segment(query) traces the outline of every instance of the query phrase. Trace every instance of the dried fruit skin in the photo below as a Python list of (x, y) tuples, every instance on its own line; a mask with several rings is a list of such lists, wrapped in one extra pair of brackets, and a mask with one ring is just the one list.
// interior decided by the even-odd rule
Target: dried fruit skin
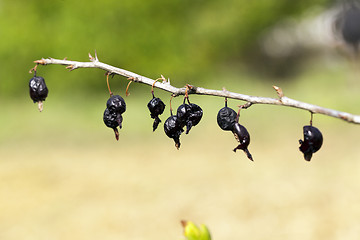
[(122, 127), (121, 125), (123, 118), (122, 120), (122, 115), (116, 112), (114, 112), (106, 108), (103, 115), (103, 120), (106, 126), (114, 129), (119, 126), (120, 128)]
[(164, 130), (166, 134), (169, 138), (173, 138), (174, 142), (175, 140), (175, 145), (179, 150), (180, 146), (180, 136), (183, 131), (181, 124), (176, 115), (172, 115), (165, 121), (164, 126)]
[(187, 126), (186, 127), (186, 134), (188, 134), (191, 128), (199, 123), (202, 117), (203, 113), (203, 111), (200, 106), (197, 105), (192, 103), (188, 104), (183, 103), (185, 104), (180, 105), (177, 110), (177, 115), (179, 122), (180, 120), (181, 127)]
[(308, 161), (310, 161), (312, 157), (313, 153), (317, 152), (321, 147), (323, 142), (323, 138), (322, 134), (318, 128), (308, 125), (303, 127), (303, 130), (304, 140), (299, 140), (300, 145), (299, 149), (304, 155), (304, 159)]
[(219, 126), (222, 130), (228, 131), (232, 131), (233, 130), (233, 126), (236, 122), (237, 113), (232, 109), (228, 107), (223, 107), (223, 108), (219, 110), (217, 117), (217, 122)]
[(234, 151), (235, 153), (237, 149), (241, 149), (242, 150), (246, 153), (248, 158), (252, 161), (253, 161), (252, 155), (250, 153), (247, 148), (250, 143), (250, 136), (246, 128), (238, 123), (236, 122), (233, 126), (233, 132), (235, 137), (240, 144), (234, 149)]
[[(196, 126), (200, 121), (203, 115), (203, 111), (200, 106), (197, 105), (193, 103), (190, 103), (190, 109), (189, 121), (190, 121), (192, 126)], [(189, 129), (187, 129), (186, 132), (187, 133), (191, 130)]]
[(150, 112), (150, 116), (154, 119), (153, 127), (153, 131), (155, 131), (161, 121), (159, 117), (157, 117), (163, 113), (165, 108), (165, 104), (163, 102), (160, 98), (153, 97), (149, 102), (147, 106)]
[(178, 107), (176, 116), (182, 127), (184, 127), (188, 121), (188, 119), (190, 115), (191, 109), (190, 105), (184, 103)]
[(48, 94), (48, 89), (45, 83), (45, 79), (39, 76), (35, 76), (29, 80), (29, 86), (30, 96), (34, 103), (37, 102), (41, 101), (45, 101), (46, 98)]
[(165, 105), (161, 99), (159, 98), (153, 97), (149, 102), (147, 106), (151, 114), (151, 118), (155, 118), (156, 116), (160, 115), (164, 112), (165, 106)]
[(113, 95), (107, 100), (107, 104), (106, 104), (108, 109), (113, 112), (116, 112), (121, 114), (125, 112), (126, 110), (126, 104), (124, 100), (121, 96), (117, 95)]

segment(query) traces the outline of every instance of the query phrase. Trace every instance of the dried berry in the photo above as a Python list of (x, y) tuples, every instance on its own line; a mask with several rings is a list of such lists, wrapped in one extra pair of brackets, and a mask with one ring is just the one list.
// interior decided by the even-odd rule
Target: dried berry
[(187, 135), (192, 127), (197, 125), (200, 121), (203, 115), (203, 111), (200, 106), (196, 105), (196, 104), (191, 103), (189, 104), (190, 108), (190, 112), (186, 123), (186, 133)]
[(179, 149), (180, 147), (180, 136), (183, 131), (181, 124), (176, 115), (172, 115), (165, 121), (164, 126), (164, 130), (166, 134), (169, 138), (173, 138), (176, 148)]
[(237, 121), (236, 122), (237, 113), (232, 109), (226, 106), (219, 110), (219, 111), (217, 115), (217, 122), (219, 126), (222, 130), (228, 131), (232, 131), (233, 130), (233, 126)]
[(122, 121), (123, 119), (121, 114), (117, 113), (112, 111), (107, 108), (106, 108), (104, 112), (103, 119), (104, 122), (107, 127), (111, 128), (115, 128), (119, 126), (121, 129), (122, 125)]
[(300, 151), (304, 154), (304, 159), (308, 161), (310, 161), (312, 157), (313, 153), (317, 152), (321, 147), (323, 142), (323, 138), (322, 134), (318, 128), (308, 125), (303, 127), (304, 142), (303, 140), (299, 140), (299, 143), (302, 145), (299, 147)]
[(117, 127), (122, 128), (122, 123), (123, 119), (121, 114), (116, 112), (111, 111), (110, 109), (106, 108), (103, 115), (103, 120), (106, 126), (113, 129), (115, 134), (116, 140), (119, 140), (119, 133)]
[(183, 103), (185, 104), (180, 105), (177, 110), (177, 115), (179, 122), (180, 120), (181, 127), (187, 126), (186, 127), (186, 134), (188, 134), (191, 128), (199, 123), (202, 117), (203, 113), (203, 111), (200, 106), (197, 105), (192, 103), (188, 104)]
[(183, 103), (178, 107), (176, 116), (182, 127), (184, 127), (186, 124), (190, 115), (191, 109), (190, 105)]
[(158, 125), (161, 121), (159, 117), (157, 117), (163, 113), (165, 108), (165, 104), (163, 102), (160, 98), (153, 97), (147, 105), (148, 109), (149, 109), (151, 118), (155, 119), (154, 120), (153, 127), (153, 131), (155, 131), (157, 129)]
[(117, 95), (113, 95), (107, 100), (107, 104), (106, 104), (108, 109), (113, 112), (116, 112), (121, 114), (125, 112), (126, 110), (126, 104), (124, 100), (121, 96)]
[(42, 102), (45, 101), (45, 100), (48, 95), (48, 89), (45, 83), (44, 77), (36, 76), (36, 73), (33, 78), (30, 79), (29, 84), (29, 88), (30, 96), (34, 103), (38, 102), (38, 107), (40, 111), (41, 112), (43, 108)]
[(250, 143), (250, 136), (246, 128), (238, 123), (236, 121), (234, 125), (233, 124), (233, 129), (232, 131), (237, 141), (240, 143), (233, 151), (236, 152), (237, 149), (241, 149), (242, 150), (246, 153), (248, 158), (252, 161), (254, 161), (253, 160), (252, 156), (248, 150), (248, 146)]

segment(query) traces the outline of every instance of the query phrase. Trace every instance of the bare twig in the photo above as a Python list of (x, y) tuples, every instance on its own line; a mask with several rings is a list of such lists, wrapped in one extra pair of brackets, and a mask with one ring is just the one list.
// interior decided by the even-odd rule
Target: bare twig
[[(326, 108), (292, 99), (285, 96), (281, 88), (274, 86), (279, 98), (273, 98), (254, 96), (247, 95), (228, 91), (224, 89), (222, 90), (215, 90), (198, 87), (191, 85), (191, 90), (187, 94), (193, 94), (215, 96), (242, 100), (248, 102), (243, 106), (246, 108), (256, 104), (266, 104), (284, 106), (307, 110), (314, 114), (321, 114), (344, 120), (351, 123), (360, 124), (360, 116), (348, 113)], [(72, 61), (64, 59), (63, 60), (51, 58), (36, 60), (35, 63), (43, 65), (48, 65), (52, 64), (59, 65), (65, 65), (67, 69), (74, 70), (78, 68), (98, 68), (104, 70), (110, 74), (115, 74), (123, 76), (136, 82), (146, 84), (163, 90), (171, 93), (175, 97), (181, 95), (185, 95), (186, 91), (186, 87), (178, 88), (171, 85), (169, 80), (160, 82), (123, 69), (119, 68), (100, 62), (95, 52), (95, 57), (92, 57), (89, 53), (90, 62), (86, 62)]]

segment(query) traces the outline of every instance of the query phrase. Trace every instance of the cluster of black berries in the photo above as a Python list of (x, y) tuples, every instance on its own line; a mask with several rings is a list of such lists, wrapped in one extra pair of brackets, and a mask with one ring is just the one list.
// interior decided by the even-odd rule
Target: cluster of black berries
[(45, 100), (48, 95), (48, 89), (45, 83), (44, 77), (36, 76), (36, 70), (34, 73), (34, 77), (30, 79), (29, 84), (29, 88), (30, 96), (34, 103), (38, 103), (38, 105), (40, 112), (42, 111), (43, 107), (42, 102), (45, 101)]
[(117, 127), (122, 128), (122, 123), (123, 119), (122, 115), (126, 110), (126, 104), (124, 100), (121, 96), (117, 95), (113, 95), (108, 99), (106, 104), (107, 108), (105, 110), (103, 116), (103, 120), (106, 126), (113, 129), (114, 131), (116, 140), (119, 140), (119, 133)]
[[(189, 102), (189, 98), (185, 96), (184, 101), (184, 103), (179, 106), (175, 116), (171, 111), (171, 116), (165, 121), (164, 128), (166, 135), (174, 140), (176, 148), (180, 149), (180, 136), (184, 131), (183, 129), (186, 125), (186, 134), (188, 134), (192, 127), (197, 125), (200, 121), (203, 115), (203, 111), (200, 106)], [(217, 122), (220, 128), (225, 131), (232, 131), (236, 139), (240, 144), (232, 150), (235, 152), (239, 149), (244, 151), (249, 159), (254, 161), (248, 149), (250, 142), (250, 136), (247, 130), (243, 125), (239, 124), (239, 114), (227, 106), (227, 100), (224, 107), (218, 111), (217, 118)], [(114, 130), (116, 140), (119, 140), (119, 133), (117, 127), (122, 128), (122, 123), (123, 119), (122, 115), (126, 110), (126, 104), (123, 98), (118, 95), (111, 95), (106, 104), (106, 108), (103, 115), (103, 120), (106, 126)], [(303, 127), (304, 140), (299, 140), (300, 145), (299, 149), (304, 155), (305, 160), (310, 161), (312, 157), (313, 153), (317, 152), (321, 147), (323, 142), (323, 136), (319, 129), (310, 124)], [(48, 90), (43, 77), (37, 76), (35, 70), (34, 77), (29, 80), (29, 86), (30, 96), (34, 103), (38, 103), (39, 109), (42, 112), (42, 103), (48, 95)], [(164, 111), (165, 105), (161, 99), (154, 96), (153, 89), (152, 92), (153, 97), (149, 102), (147, 106), (150, 112), (150, 116), (154, 119), (153, 128), (154, 132), (161, 121), (159, 117)], [(188, 104), (185, 101), (187, 98)]]
[(251, 161), (253, 161), (252, 155), (250, 153), (248, 149), (248, 145), (250, 144), (250, 136), (246, 128), (240, 124), (239, 123), (239, 114), (238, 114), (232, 109), (228, 107), (227, 108), (227, 103), (225, 101), (225, 107), (219, 110), (217, 117), (217, 122), (220, 128), (225, 131), (232, 131), (236, 139), (239, 143), (237, 147), (232, 150), (235, 152), (239, 149), (243, 150)]
[(314, 127), (311, 125), (307, 125), (303, 127), (303, 130), (304, 140), (299, 140), (300, 145), (299, 149), (304, 155), (304, 159), (308, 161), (310, 161), (312, 157), (313, 153), (317, 152), (321, 147), (323, 142), (323, 138), (322, 134), (318, 128)]
[(176, 148), (179, 149), (180, 147), (180, 136), (184, 131), (183, 129), (186, 125), (186, 134), (188, 134), (191, 128), (199, 123), (203, 115), (203, 111), (200, 106), (192, 103), (186, 104), (184, 99), (184, 103), (178, 107), (176, 115), (171, 114), (171, 116), (165, 121), (164, 126), (164, 131), (168, 137), (173, 139), (175, 143)]

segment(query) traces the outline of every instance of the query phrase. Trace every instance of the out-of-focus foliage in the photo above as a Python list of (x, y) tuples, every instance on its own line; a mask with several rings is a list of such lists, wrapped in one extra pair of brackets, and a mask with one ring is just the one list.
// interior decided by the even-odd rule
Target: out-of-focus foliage
[[(169, 1), (159, 0), (146, 1), (140, 0), (110, 0), (104, 1), (36, 0), (32, 1), (18, 0), (0, 0), (0, 35), (1, 39), (0, 50), (1, 67), (0, 76), (0, 96), (13, 96), (27, 89), (27, 83), (31, 76), (27, 71), (34, 66), (32, 61), (43, 57), (66, 58), (73, 60), (87, 61), (87, 53), (97, 51), (101, 61), (155, 78), (162, 74), (176, 80), (175, 85), (181, 85), (192, 79), (214, 71), (220, 66), (233, 64), (233, 68), (238, 68), (256, 48), (257, 40), (262, 31), (286, 17), (297, 16), (314, 6), (325, 6), (331, 0), (305, 0), (299, 1), (277, 0), (259, 0), (255, 1), (241, 0), (173, 0)], [(78, 74), (69, 74), (58, 66), (49, 66), (39, 70), (39, 74), (51, 80), (50, 88), (64, 91), (70, 87), (81, 87), (83, 91), (96, 89), (105, 83), (101, 80), (104, 73), (98, 70), (83, 70)], [(205, 79), (197, 78), (196, 82), (201, 82)]]

